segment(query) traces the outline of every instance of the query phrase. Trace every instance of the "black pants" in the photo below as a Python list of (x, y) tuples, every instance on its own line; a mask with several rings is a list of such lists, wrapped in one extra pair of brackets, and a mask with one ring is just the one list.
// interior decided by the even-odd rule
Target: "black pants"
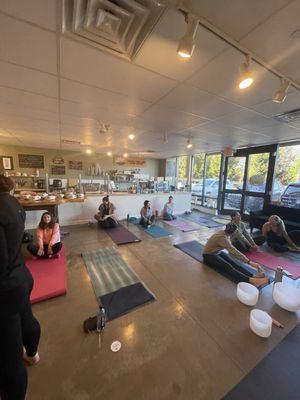
[(102, 221), (98, 221), (98, 223), (100, 227), (105, 229), (108, 228), (113, 228), (117, 227), (118, 223), (114, 218), (109, 217), (107, 218)]
[[(37, 352), (40, 335), (40, 325), (32, 313), (30, 301), (30, 295), (33, 285), (33, 279), (28, 269), (24, 266), (21, 271), (24, 286), (21, 293), (16, 291), (10, 291), (1, 295), (0, 300), (6, 307), (0, 307), (0, 390), (1, 400), (21, 400), (25, 399), (27, 384), (27, 372), (23, 360), (23, 345), (25, 348), (28, 356), (33, 357)], [(17, 302), (19, 310), (15, 311)], [(10, 314), (10, 307), (12, 312)]]
[[(250, 250), (251, 246), (248, 245), (240, 240), (237, 240), (232, 242), (233, 246), (239, 250), (240, 252), (244, 253)], [(252, 239), (254, 240), (254, 241), (257, 246), (261, 246), (265, 241), (265, 240), (264, 236), (260, 236)]]
[[(38, 254), (39, 246), (31, 243), (32, 244), (28, 244), (27, 249), (33, 256), (41, 258), (49, 258), (49, 256), (47, 253), (48, 249), (48, 245), (46, 244), (44, 244), (44, 255), (42, 256), (38, 256)], [(61, 250), (62, 246), (62, 242), (57, 242), (52, 246), (52, 250), (53, 254), (56, 254)]]
[[(272, 248), (275, 251), (280, 253), (289, 251), (289, 245), (284, 237), (272, 235), (271, 237), (268, 237), (267, 242), (268, 246)], [(288, 234), (289, 236), (296, 245), (296, 246), (300, 246), (300, 231), (296, 230), (292, 231), (291, 230)]]
[(238, 260), (233, 258), (227, 253), (221, 251), (220, 253), (216, 254), (203, 254), (204, 263), (212, 267), (221, 273), (225, 273), (233, 278), (236, 282), (249, 282), (249, 278), (254, 277), (245, 267), (244, 269), (243, 263)]
[(140, 222), (139, 221), (140, 225), (146, 226), (149, 225), (149, 221), (150, 221), (152, 225), (155, 221), (155, 216), (153, 215), (148, 219), (144, 217), (141, 217)]

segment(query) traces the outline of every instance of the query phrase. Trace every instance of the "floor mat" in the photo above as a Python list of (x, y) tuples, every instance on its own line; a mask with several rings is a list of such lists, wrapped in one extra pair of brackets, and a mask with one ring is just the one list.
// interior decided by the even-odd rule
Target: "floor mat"
[(94, 291), (100, 303), (105, 308), (107, 315), (109, 321), (129, 312), (135, 308), (155, 299), (154, 295), (148, 290), (138, 276), (133, 270), (122, 258), (114, 248), (104, 248), (99, 250), (84, 252), (82, 255), (93, 285)]
[(183, 219), (179, 218), (176, 219), (171, 221), (168, 221), (164, 220), (163, 222), (169, 225), (182, 231), (183, 232), (188, 232), (198, 230), (200, 229), (199, 225)]
[(299, 376), (300, 354), (300, 325), (298, 324), (282, 341), (279, 345), (268, 354), (242, 381), (223, 398), (223, 400), (280, 400), (284, 399), (291, 400), (298, 400), (300, 397), (300, 383)]
[(137, 237), (125, 227), (121, 224), (119, 223), (117, 227), (113, 228), (106, 229), (104, 230), (111, 238), (117, 245), (127, 244), (132, 243), (141, 242), (141, 240)]
[(220, 217), (212, 217), (212, 220), (219, 223), (223, 225), (225, 225), (229, 223), (230, 223), (230, 219), (228, 219)]
[(66, 256), (66, 249), (64, 244), (61, 250), (59, 258), (51, 259), (30, 259), (26, 261), (26, 265), (30, 271), (34, 279), (34, 286), (30, 298), (32, 304), (62, 295), (66, 294), (67, 290), (67, 282), (66, 267), (67, 263)]
[(286, 270), (290, 272), (294, 276), (290, 277), (295, 280), (300, 277), (300, 263), (297, 265), (296, 263), (289, 260), (281, 256), (281, 257), (265, 252), (258, 250), (260, 251), (252, 251), (245, 254), (249, 259), (262, 265), (270, 269), (275, 271), (278, 266), (282, 266)]
[(188, 220), (188, 221), (192, 221), (209, 228), (213, 228), (222, 227), (222, 224), (219, 223), (214, 221), (211, 219), (204, 217), (201, 216), (197, 214), (191, 213), (193, 214), (187, 214), (182, 217)]
[(130, 222), (134, 224), (151, 236), (155, 238), (172, 236), (172, 234), (171, 232), (160, 227), (161, 226), (154, 225), (147, 228), (139, 224), (139, 219), (134, 217), (130, 217)]
[[(203, 262), (204, 264), (202, 255), (203, 249), (204, 246), (194, 239), (193, 241), (183, 242), (185, 243), (175, 244), (174, 246), (198, 261)], [(205, 264), (206, 265), (227, 278), (231, 280), (236, 282), (231, 276), (222, 271), (213, 268)], [(255, 276), (257, 275), (257, 271), (245, 264), (244, 263), (244, 267), (251, 273)], [(275, 278), (271, 277), (267, 272), (266, 275), (269, 279), (269, 283), (265, 285), (262, 285), (258, 288), (261, 289), (271, 283), (274, 279)]]

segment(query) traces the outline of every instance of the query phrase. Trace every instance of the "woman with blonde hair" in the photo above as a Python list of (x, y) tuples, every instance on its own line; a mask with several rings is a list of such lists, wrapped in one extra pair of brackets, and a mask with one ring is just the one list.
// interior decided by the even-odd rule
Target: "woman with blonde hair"
[(268, 246), (272, 248), (275, 252), (288, 252), (286, 251), (300, 252), (300, 231), (296, 230), (291, 231), (287, 233), (283, 220), (277, 215), (273, 215), (269, 217), (268, 222), (265, 223), (262, 228), (262, 233), (266, 238)]

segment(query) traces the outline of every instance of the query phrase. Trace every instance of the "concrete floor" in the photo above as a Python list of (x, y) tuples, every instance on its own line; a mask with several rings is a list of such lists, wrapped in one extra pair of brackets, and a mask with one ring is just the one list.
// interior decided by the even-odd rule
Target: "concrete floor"
[[(115, 245), (103, 231), (82, 225), (68, 228), (70, 235), (65, 239), (68, 256), (68, 295), (32, 306), (42, 326), (42, 336), (40, 346), (41, 362), (36, 366), (28, 369), (29, 375), (28, 400), (88, 400), (92, 399), (115, 400), (219, 400), (229, 390), (281, 341), (296, 324), (300, 315), (288, 313), (276, 306), (272, 300), (272, 286), (264, 287), (257, 307), (267, 311), (286, 326), (284, 330), (274, 328), (271, 337), (265, 340), (255, 336), (249, 329), (249, 308), (236, 300), (236, 285), (172, 246), (173, 244), (195, 239), (202, 240), (214, 231), (204, 227), (199, 232), (183, 233), (168, 227), (173, 233), (172, 237), (154, 239), (132, 224), (130, 228), (143, 242), (117, 247), (119, 252), (155, 295), (157, 300), (107, 324), (102, 340), (102, 349), (98, 348), (98, 335), (85, 335), (82, 330), (82, 321), (96, 313), (97, 302), (81, 256), (81, 252)], [(113, 340), (120, 340), (123, 348), (117, 353), (111, 352), (110, 347)]]

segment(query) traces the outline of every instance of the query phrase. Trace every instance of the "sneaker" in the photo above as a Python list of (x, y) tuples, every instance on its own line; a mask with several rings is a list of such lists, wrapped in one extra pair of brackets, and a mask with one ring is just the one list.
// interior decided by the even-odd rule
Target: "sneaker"
[(40, 358), (38, 352), (32, 357), (28, 356), (24, 347), (23, 348), (23, 359), (28, 366), (33, 366), (37, 364), (40, 360)]

